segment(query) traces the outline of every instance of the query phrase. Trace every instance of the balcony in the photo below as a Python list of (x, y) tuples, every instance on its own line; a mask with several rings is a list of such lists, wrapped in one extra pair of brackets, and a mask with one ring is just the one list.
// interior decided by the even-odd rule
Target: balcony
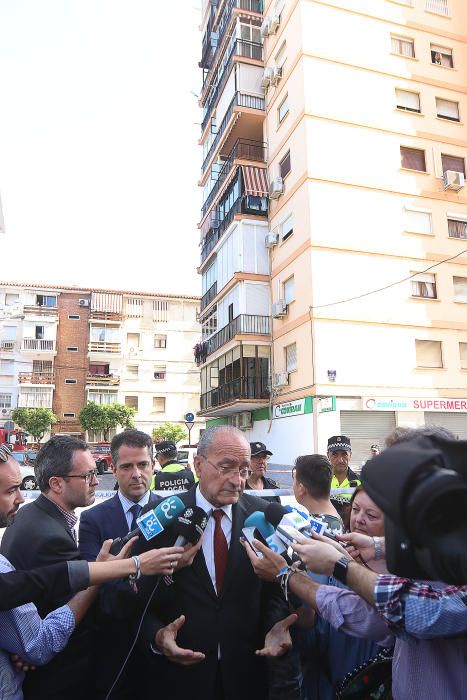
[(234, 338), (238, 335), (246, 334), (259, 335), (270, 335), (270, 316), (265, 316), (241, 314), (235, 318), (228, 324), (222, 328), (205, 341), (206, 345), (206, 356), (211, 354)]
[(100, 353), (121, 354), (121, 345), (119, 342), (97, 341), (91, 341), (89, 344), (89, 353)]
[(201, 215), (201, 219), (205, 216), (220, 189), (231, 171), (235, 161), (242, 160), (266, 163), (266, 143), (244, 139), (238, 139), (223, 165), (219, 173), (216, 181), (213, 187), (202, 206)]
[(37, 305), (24, 305), (23, 310), (23, 314), (44, 315), (49, 315), (57, 317), (58, 315), (58, 306), (53, 306), (41, 305), (35, 304)]
[(29, 372), (20, 372), (18, 378), (19, 384), (54, 384), (55, 378), (53, 374), (46, 372)]
[(214, 283), (204, 295), (202, 296), (200, 306), (200, 311), (204, 310), (215, 297), (217, 293), (217, 282), (214, 282)]
[(56, 341), (54, 340), (24, 338), (22, 344), (22, 348), (21, 348), (23, 352), (55, 352), (56, 348)]
[(90, 314), (90, 320), (99, 320), (119, 322), (123, 320), (123, 315), (121, 311), (117, 311), (95, 310), (91, 309)]
[(259, 62), (263, 62), (263, 46), (261, 44), (240, 39), (236, 39), (228, 49), (229, 53), (223, 67), (222, 73), (216, 85), (211, 87), (204, 106), (205, 110), (201, 126), (202, 132), (204, 132), (214, 108), (230, 74), (230, 72), (235, 57), (247, 59)]
[(15, 348), (15, 341), (13, 340), (11, 341), (7, 340), (3, 340), (1, 341), (0, 342), (0, 352), (14, 352)]
[(120, 383), (120, 376), (112, 374), (96, 374), (88, 373), (86, 379), (86, 385), (111, 386), (118, 386)]
[(236, 92), (217, 131), (216, 135), (202, 164), (202, 173), (206, 172), (206, 168), (215, 152), (220, 145), (223, 136), (228, 134), (227, 128), (234, 117), (234, 113), (238, 113), (241, 109), (249, 109), (264, 113), (265, 109), (265, 98), (240, 92)]
[(253, 400), (269, 400), (269, 394), (267, 377), (259, 376), (258, 377), (238, 378), (226, 383), (219, 387), (212, 389), (208, 393), (201, 394), (200, 399), (201, 412), (207, 412), (211, 409), (230, 404), (234, 402)]

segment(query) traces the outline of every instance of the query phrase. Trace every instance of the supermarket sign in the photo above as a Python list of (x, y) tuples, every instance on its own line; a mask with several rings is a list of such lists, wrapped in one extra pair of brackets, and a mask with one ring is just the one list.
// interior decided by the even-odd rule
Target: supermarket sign
[(449, 412), (467, 412), (467, 398), (410, 398), (366, 397), (362, 399), (362, 406), (363, 410), (378, 411), (426, 411)]
[(305, 399), (300, 399), (300, 400), (279, 404), (273, 405), (273, 418), (283, 418), (297, 415), (301, 415), (305, 413)]

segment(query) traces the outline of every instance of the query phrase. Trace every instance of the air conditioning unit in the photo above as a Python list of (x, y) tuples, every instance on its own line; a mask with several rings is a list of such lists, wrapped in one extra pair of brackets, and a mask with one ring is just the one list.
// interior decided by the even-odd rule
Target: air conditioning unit
[(269, 29), (268, 34), (269, 32), (269, 35), (276, 33), (280, 23), (280, 14), (276, 12), (275, 12), (270, 19)]
[(89, 307), (90, 305), (90, 301), (86, 299), (79, 299), (78, 304), (81, 307)]
[(266, 91), (269, 86), (270, 85), (274, 75), (274, 69), (271, 67), (267, 67), (264, 69), (263, 76), (261, 82), (261, 87)]
[(267, 233), (265, 239), (265, 246), (269, 249), (278, 244), (279, 240), (279, 234), (277, 230), (275, 230)]
[(230, 425), (235, 428), (240, 429), (240, 414), (235, 414), (230, 417)]
[(281, 299), (276, 302), (272, 304), (272, 314), (273, 318), (281, 318), (287, 315), (288, 311), (287, 302), (283, 299)]
[(444, 189), (447, 190), (459, 191), (464, 187), (465, 183), (465, 178), (463, 173), (455, 171), (448, 170), (444, 172)]
[(272, 17), (266, 16), (263, 21), (261, 25), (260, 32), (263, 39), (267, 37), (270, 34), (271, 18)]
[(246, 430), (251, 429), (253, 424), (252, 417), (252, 413), (250, 412), (242, 412), (238, 414), (239, 422), (239, 428), (242, 430)]
[(270, 184), (269, 195), (270, 199), (278, 199), (284, 192), (284, 183), (282, 177), (275, 177)]
[(273, 386), (274, 388), (278, 388), (289, 385), (289, 373), (287, 372), (277, 372), (279, 373), (274, 373), (273, 378)]
[(275, 65), (273, 69), (273, 75), (271, 80), (271, 84), (276, 85), (278, 84), (282, 77), (282, 66), (276, 65)]

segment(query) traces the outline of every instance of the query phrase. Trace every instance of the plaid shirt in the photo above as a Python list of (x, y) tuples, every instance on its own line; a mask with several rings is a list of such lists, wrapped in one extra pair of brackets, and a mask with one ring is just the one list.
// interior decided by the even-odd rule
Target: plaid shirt
[(392, 629), (397, 636), (404, 638), (410, 636), (420, 639), (429, 639), (467, 634), (467, 585), (459, 586), (448, 586), (440, 582), (429, 582), (415, 581), (390, 575), (379, 575), (374, 589), (375, 605), (376, 609), (390, 624)]

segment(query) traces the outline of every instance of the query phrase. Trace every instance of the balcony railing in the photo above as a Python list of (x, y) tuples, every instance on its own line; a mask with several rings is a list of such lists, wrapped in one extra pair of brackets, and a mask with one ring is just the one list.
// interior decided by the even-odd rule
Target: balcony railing
[(4, 341), (0, 341), (0, 351), (5, 352), (13, 352), (15, 348), (15, 341), (10, 341), (2, 340)]
[(231, 340), (238, 334), (245, 334), (266, 335), (270, 334), (270, 316), (251, 315), (241, 314), (235, 318), (228, 324), (218, 331), (206, 341), (206, 353), (208, 356)]
[(55, 352), (55, 340), (37, 339), (24, 338), (22, 344), (22, 351), (47, 352)]
[(93, 319), (103, 320), (120, 321), (124, 318), (122, 312), (94, 310), (91, 309), (90, 314), (90, 318)]
[(446, 16), (449, 16), (449, 5), (448, 0), (426, 0), (426, 9), (427, 11)]
[(202, 297), (201, 299), (200, 308), (201, 311), (213, 300), (217, 293), (217, 280)]
[(23, 310), (25, 314), (30, 314), (49, 315), (58, 316), (58, 306), (34, 305), (24, 305)]
[(96, 341), (91, 341), (89, 344), (89, 352), (104, 353), (108, 353), (117, 354), (121, 352), (121, 344), (118, 342)]
[(251, 59), (259, 61), (263, 61), (263, 46), (261, 44), (240, 39), (238, 39), (233, 42), (217, 85), (213, 86), (208, 94), (205, 105), (205, 111), (202, 122), (202, 130), (203, 132), (212, 113), (213, 108), (216, 103), (218, 97), (221, 93), (229, 76), (234, 56)]
[(33, 384), (54, 384), (55, 378), (53, 374), (46, 372), (41, 372), (33, 373), (20, 372), (18, 378), (20, 384), (24, 383)]
[(260, 162), (266, 162), (266, 143), (244, 139), (238, 139), (234, 145), (232, 150), (228, 156), (219, 173), (216, 181), (208, 196), (203, 204), (201, 214), (201, 219), (205, 216), (216, 196), (229, 174), (236, 159)]
[(236, 400), (257, 400), (261, 399), (265, 400), (269, 398), (268, 381), (267, 377), (260, 376), (247, 378), (243, 377), (235, 379), (209, 391), (201, 395), (200, 400), (200, 405), (202, 411), (221, 406), (232, 402)]
[(240, 107), (263, 111), (265, 110), (265, 98), (242, 93), (236, 92), (217, 131), (216, 135), (206, 156), (203, 161), (202, 168), (203, 174), (212, 156), (217, 148), (222, 137), (232, 117), (235, 107)]
[(95, 385), (114, 386), (120, 384), (120, 376), (112, 374), (97, 374), (87, 373), (86, 383), (89, 385)]

